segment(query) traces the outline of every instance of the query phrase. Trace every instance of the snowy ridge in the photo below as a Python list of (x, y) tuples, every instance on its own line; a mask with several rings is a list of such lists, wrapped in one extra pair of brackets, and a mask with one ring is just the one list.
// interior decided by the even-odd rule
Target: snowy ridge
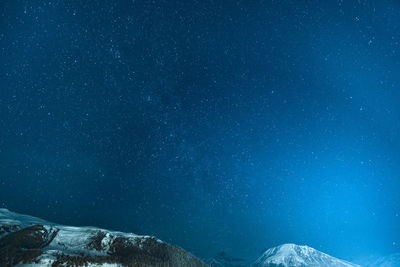
[[(206, 267), (207, 265), (189, 253), (180, 248), (164, 242), (154, 237), (106, 230), (94, 227), (75, 227), (55, 224), (35, 217), (15, 213), (5, 209), (0, 209), (0, 267), (7, 266), (40, 267), (64, 266), (112, 267), (135, 266), (161, 266), (170, 267), (175, 266)], [(250, 266), (256, 267), (361, 267), (358, 265), (335, 258), (308, 246), (303, 246), (292, 244), (285, 244), (267, 250)], [(221, 252), (208, 264), (220, 267), (244, 266), (243, 259), (233, 257)], [(378, 260), (367, 266), (381, 267), (388, 266), (400, 266), (400, 254), (394, 254)]]
[(7, 209), (3, 208), (0, 208), (0, 226), (8, 225), (11, 226), (18, 226), (22, 228), (35, 224), (41, 224), (54, 225), (51, 223), (46, 221), (39, 218), (34, 217), (27, 215), (20, 214), (12, 212)]
[(268, 249), (260, 256), (252, 266), (255, 267), (270, 267), (274, 266), (278, 267), (320, 267), (324, 266), (341, 267), (360, 267), (360, 266), (335, 258), (312, 248), (307, 246), (303, 246), (292, 244), (285, 244), (280, 246)]
[(4, 262), (8, 266), (44, 267), (49, 266), (87, 266), (91, 267), (98, 266), (114, 267), (125, 266), (186, 266), (201, 267), (206, 265), (194, 256), (180, 248), (166, 243), (154, 237), (106, 230), (94, 227), (76, 227), (59, 225), (37, 218), (12, 212), (6, 209), (0, 209), (0, 267)]
[[(57, 229), (58, 233), (46, 249), (47, 252), (62, 251), (68, 249), (68, 252), (75, 254), (86, 253), (97, 255), (106, 255), (110, 248), (110, 244), (118, 237), (123, 237), (132, 242), (138, 244), (139, 247), (143, 240), (143, 239), (154, 238), (150, 236), (141, 236), (130, 233), (125, 233), (114, 231), (110, 231), (94, 227), (78, 227), (59, 225), (34, 217), (20, 214), (12, 212), (6, 209), (0, 209), (0, 225), (4, 227), (8, 225), (22, 229), (29, 226), (39, 224), (44, 225), (47, 230), (51, 231), (51, 229)], [(105, 237), (101, 241), (101, 249), (93, 250), (88, 249), (88, 241), (97, 234), (104, 232)], [(156, 241), (162, 243), (161, 239)]]

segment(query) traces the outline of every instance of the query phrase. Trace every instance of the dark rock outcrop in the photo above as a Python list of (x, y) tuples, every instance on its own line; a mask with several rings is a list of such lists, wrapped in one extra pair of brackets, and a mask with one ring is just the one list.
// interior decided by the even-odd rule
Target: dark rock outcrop
[(30, 264), (30, 266), (100, 266), (108, 264), (115, 266), (150, 266), (171, 267), (175, 266), (206, 267), (206, 264), (181, 248), (161, 241), (154, 237), (137, 235), (85, 227), (71, 227), (46, 223), (42, 220), (14, 213), (4, 209), (0, 209), (0, 267), (7, 267), (22, 264)]

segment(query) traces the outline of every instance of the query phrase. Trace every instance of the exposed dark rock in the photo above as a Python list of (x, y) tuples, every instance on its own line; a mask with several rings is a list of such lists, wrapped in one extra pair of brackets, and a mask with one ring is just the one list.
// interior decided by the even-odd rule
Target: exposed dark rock
[(14, 232), (20, 229), (20, 226), (19, 225), (15, 225), (12, 224), (8, 225), (0, 225), (0, 236), (2, 236), (4, 234)]
[(57, 234), (58, 230), (50, 228), (50, 230), (46, 229), (43, 225), (34, 225), (11, 233), (7, 235), (0, 239), (0, 262), (5, 264), (5, 266), (12, 266), (20, 262), (25, 263), (33, 263), (37, 262), (37, 258), (43, 253), (42, 249), (51, 243), (51, 242)]
[[(0, 240), (0, 267), (9, 267), (19, 264), (41, 264), (46, 261), (46, 267), (50, 263), (53, 267), (60, 266), (86, 266), (93, 264), (113, 263), (129, 267), (141, 266), (178, 267), (206, 267), (207, 265), (189, 253), (178, 247), (163, 242), (153, 237), (135, 235), (89, 228), (59, 226), (31, 217), (27, 217), (29, 221), (22, 221), (17, 224), (27, 226), (22, 228), (10, 223), (25, 217), (2, 209), (0, 211), (3, 218), (0, 222), (4, 234)], [(30, 225), (32, 221), (39, 224)]]
[(102, 245), (102, 241), (106, 235), (106, 233), (102, 231), (98, 230), (100, 231), (96, 231), (96, 234), (89, 238), (87, 246), (88, 249), (94, 249), (98, 251), (100, 251), (103, 249)]

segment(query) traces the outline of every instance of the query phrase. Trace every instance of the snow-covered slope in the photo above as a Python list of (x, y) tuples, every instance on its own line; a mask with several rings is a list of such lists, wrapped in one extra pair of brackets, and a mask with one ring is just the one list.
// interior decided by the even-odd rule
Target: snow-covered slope
[(316, 250), (310, 247), (306, 246), (301, 246), (293, 244), (285, 244), (280, 246), (268, 249), (260, 256), (252, 266), (255, 267), (325, 267), (329, 266), (334, 267), (360, 267), (360, 266), (338, 259)]
[(0, 266), (24, 266), (28, 267), (51, 266), (106, 266), (110, 267), (127, 266), (187, 266), (200, 267), (208, 266), (189, 253), (178, 247), (163, 242), (151, 236), (141, 236), (133, 234), (112, 231), (91, 227), (73, 227), (54, 224), (35, 217), (18, 214), (5, 209), (0, 209)]

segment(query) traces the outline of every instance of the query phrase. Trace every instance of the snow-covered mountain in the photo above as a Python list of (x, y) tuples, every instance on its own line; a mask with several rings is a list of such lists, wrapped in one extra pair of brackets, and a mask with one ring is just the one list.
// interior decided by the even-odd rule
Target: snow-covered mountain
[[(191, 254), (179, 247), (164, 242), (154, 237), (106, 230), (93, 227), (75, 227), (60, 225), (37, 218), (12, 212), (6, 209), (0, 209), (0, 267), (18, 266), (25, 267), (79, 266), (98, 267), (150, 266), (181, 267), (205, 267), (209, 266)], [(286, 244), (266, 250), (250, 267), (359, 267), (361, 266), (335, 258), (310, 247), (291, 244)], [(221, 253), (207, 262), (212, 266), (221, 267), (244, 266), (244, 260)], [(400, 252), (368, 262), (364, 267), (391, 267), (400, 266)]]
[(354, 264), (335, 258), (310, 247), (306, 246), (302, 246), (293, 244), (285, 244), (280, 246), (268, 249), (255, 261), (252, 267), (325, 267), (329, 266), (334, 267), (361, 267), (358, 265)]
[(44, 267), (49, 266), (85, 266), (95, 267), (105, 266), (109, 267), (130, 266), (175, 266), (206, 267), (206, 264), (181, 248), (169, 244), (150, 236), (141, 236), (133, 234), (112, 231), (91, 227), (74, 227), (59, 225), (37, 218), (12, 212), (6, 209), (0, 209), (0, 266)]

